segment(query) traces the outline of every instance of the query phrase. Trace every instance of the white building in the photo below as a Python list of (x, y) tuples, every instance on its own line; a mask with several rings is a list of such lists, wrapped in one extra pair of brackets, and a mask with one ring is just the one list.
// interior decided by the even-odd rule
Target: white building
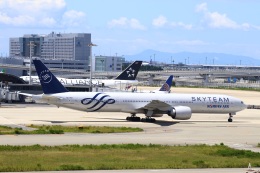
[(99, 55), (101, 56), (95, 56), (95, 71), (113, 71), (118, 72), (122, 71), (122, 66), (125, 61), (125, 60), (126, 59), (121, 56), (103, 56)]

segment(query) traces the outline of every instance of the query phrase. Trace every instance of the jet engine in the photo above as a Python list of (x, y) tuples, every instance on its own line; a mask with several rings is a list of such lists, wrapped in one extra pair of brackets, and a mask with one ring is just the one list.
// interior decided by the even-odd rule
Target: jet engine
[(168, 111), (168, 115), (172, 117), (173, 119), (182, 120), (186, 120), (190, 119), (192, 114), (191, 109), (190, 107), (184, 106), (177, 106), (172, 109)]

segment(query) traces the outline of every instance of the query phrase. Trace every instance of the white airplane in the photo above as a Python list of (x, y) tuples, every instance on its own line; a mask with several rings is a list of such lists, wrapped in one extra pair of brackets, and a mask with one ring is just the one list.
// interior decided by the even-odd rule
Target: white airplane
[[(96, 86), (94, 85), (100, 86), (100, 85), (112, 87), (111, 86), (121, 85), (125, 85), (130, 86), (138, 84), (138, 80), (136, 80), (136, 77), (142, 64), (142, 61), (136, 61), (131, 64), (114, 79), (92, 79), (92, 85)], [(61, 78), (57, 77), (58, 81), (64, 85), (66, 86), (69, 85), (88, 85), (90, 84), (90, 80), (88, 79), (77, 79)], [(39, 84), (40, 82), (39, 77), (37, 76), (31, 76), (32, 83), (35, 84)], [(21, 77), (24, 81), (29, 82), (30, 78), (29, 76), (21, 76), (20, 79)]]
[[(190, 119), (193, 113), (197, 113), (216, 114), (216, 113), (223, 114), (229, 114), (228, 122), (232, 122), (232, 118), (237, 112), (246, 108), (246, 105), (240, 99), (226, 95), (212, 94), (166, 94), (154, 93), (108, 92), (69, 92), (57, 79), (40, 60), (33, 60), (38, 75), (42, 86), (43, 92), (41, 95), (23, 94), (24, 95), (30, 96), (34, 99), (44, 101), (50, 104), (56, 105), (59, 107), (64, 107), (87, 112), (120, 112), (129, 113), (132, 115), (126, 119), (132, 121), (140, 121), (153, 122), (156, 120), (151, 117), (160, 117), (167, 113), (171, 118), (179, 120), (186, 120)], [(145, 114), (146, 118), (137, 117), (136, 114)]]

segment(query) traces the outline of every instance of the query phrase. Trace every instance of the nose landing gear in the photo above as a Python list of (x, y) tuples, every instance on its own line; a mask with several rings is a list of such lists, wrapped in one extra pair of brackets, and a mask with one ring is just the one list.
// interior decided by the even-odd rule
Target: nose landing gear
[(229, 122), (233, 122), (233, 118), (232, 120), (233, 116), (233, 115), (235, 115), (235, 113), (229, 113), (228, 123)]

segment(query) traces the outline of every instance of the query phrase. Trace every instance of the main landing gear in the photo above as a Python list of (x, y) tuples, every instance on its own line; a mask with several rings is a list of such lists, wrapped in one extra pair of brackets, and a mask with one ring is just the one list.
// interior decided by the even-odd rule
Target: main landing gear
[(127, 117), (126, 119), (127, 121), (140, 122), (138, 121), (145, 122), (153, 122), (157, 121), (153, 118), (151, 118), (151, 117), (153, 113), (153, 111), (147, 111), (146, 116), (146, 118), (142, 118), (142, 120), (139, 116), (138, 118), (135, 113), (132, 113), (131, 116)]
[(140, 117), (137, 117), (136, 114), (132, 113), (131, 116), (126, 118), (127, 121), (131, 121), (138, 122), (140, 121)]
[(228, 123), (229, 122), (233, 122), (233, 118), (232, 120), (233, 116), (233, 115), (235, 115), (235, 113), (229, 113)]
[(147, 118), (143, 118), (142, 117), (141, 122), (156, 122), (156, 120), (155, 119), (150, 117), (145, 117)]

